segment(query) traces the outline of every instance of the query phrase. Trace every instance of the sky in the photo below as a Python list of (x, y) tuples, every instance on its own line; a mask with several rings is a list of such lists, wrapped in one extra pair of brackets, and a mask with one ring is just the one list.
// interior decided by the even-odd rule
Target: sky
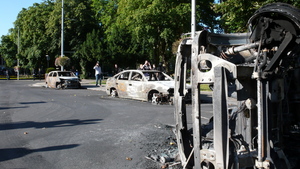
[(26, 8), (26, 9), (31, 6), (35, 3), (41, 3), (44, 1), (42, 0), (0, 0), (0, 37), (3, 35), (8, 35), (8, 33), (9, 29), (14, 27), (13, 22), (15, 22), (18, 14), (22, 9), (22, 8)]

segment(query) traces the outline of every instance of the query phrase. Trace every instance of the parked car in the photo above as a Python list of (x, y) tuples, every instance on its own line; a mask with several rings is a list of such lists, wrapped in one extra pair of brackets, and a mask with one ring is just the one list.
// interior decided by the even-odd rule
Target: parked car
[(173, 104), (173, 96), (175, 83), (173, 79), (165, 73), (155, 70), (125, 70), (107, 79), (106, 84), (106, 93), (114, 97), (117, 96), (121, 98), (126, 98), (145, 101), (149, 101), (155, 104), (166, 102)]
[(63, 89), (68, 88), (79, 88), (81, 87), (80, 80), (73, 72), (69, 71), (52, 71), (47, 74), (49, 75), (46, 75), (46, 87), (53, 88)]

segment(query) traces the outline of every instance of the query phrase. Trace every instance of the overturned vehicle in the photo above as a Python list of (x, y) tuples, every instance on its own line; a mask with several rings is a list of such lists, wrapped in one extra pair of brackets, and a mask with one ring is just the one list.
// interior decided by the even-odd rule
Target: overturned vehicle
[[(248, 21), (249, 33), (231, 34), (215, 34), (205, 31), (196, 32), (194, 37), (184, 39), (179, 46), (176, 61), (174, 98), (175, 110), (176, 134), (180, 158), (184, 168), (209, 169), (270, 168), (283, 169), (300, 168), (300, 111), (298, 107), (300, 99), (300, 11), (292, 6), (282, 3), (273, 3), (265, 6), (256, 11)], [(214, 85), (212, 97), (213, 111), (211, 119), (207, 122), (201, 119), (202, 110), (200, 97), (201, 92), (199, 87), (204, 84)], [(191, 70), (192, 98), (192, 108), (188, 109), (185, 101), (186, 79)], [(191, 114), (192, 118), (191, 122), (187, 116)]]

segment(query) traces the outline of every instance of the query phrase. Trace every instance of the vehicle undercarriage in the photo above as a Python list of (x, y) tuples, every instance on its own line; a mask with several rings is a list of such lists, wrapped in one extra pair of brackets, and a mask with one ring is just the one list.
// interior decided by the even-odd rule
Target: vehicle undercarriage
[[(184, 168), (205, 169), (213, 169), (264, 168), (274, 168), (279, 169), (300, 168), (300, 108), (298, 108), (300, 100), (300, 10), (283, 3), (274, 3), (265, 6), (256, 11), (248, 21), (249, 33), (223, 34), (215, 34), (205, 31), (196, 32), (194, 38), (187, 38), (182, 41), (178, 49), (176, 62), (174, 99), (177, 142), (181, 161)], [(201, 113), (200, 86), (204, 84), (213, 85), (213, 116), (207, 124), (201, 120)], [(192, 98), (191, 112), (188, 112), (185, 94), (189, 77), (191, 78)], [(234, 100), (235, 104), (228, 105), (229, 98)], [(188, 120), (187, 115), (192, 115), (191, 126)]]

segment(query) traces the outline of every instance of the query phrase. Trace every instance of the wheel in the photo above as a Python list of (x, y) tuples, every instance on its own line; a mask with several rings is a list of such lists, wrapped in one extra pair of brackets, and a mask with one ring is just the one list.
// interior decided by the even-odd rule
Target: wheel
[(174, 101), (172, 96), (169, 100), (169, 105), (174, 105)]
[(152, 102), (150, 103), (155, 104), (156, 103), (157, 105), (157, 96), (155, 96), (156, 93), (160, 93), (157, 91), (150, 91), (148, 95), (148, 102)]
[(117, 97), (118, 95), (117, 91), (114, 89), (112, 90), (111, 91), (111, 97)]
[(56, 86), (56, 89), (62, 89), (62, 86), (59, 82)]
[(154, 105), (157, 105), (158, 103), (158, 98), (156, 94), (154, 92), (152, 96), (152, 101), (150, 102)]

